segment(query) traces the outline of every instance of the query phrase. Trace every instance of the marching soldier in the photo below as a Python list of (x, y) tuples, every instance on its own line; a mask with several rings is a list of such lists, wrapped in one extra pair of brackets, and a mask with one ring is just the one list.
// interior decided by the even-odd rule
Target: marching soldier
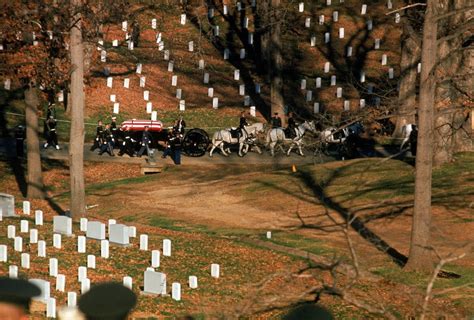
[(96, 129), (96, 137), (95, 137), (93, 146), (90, 149), (90, 151), (94, 151), (96, 149), (101, 147), (102, 145), (102, 140), (104, 128), (103, 129), (103, 124), (101, 120), (99, 120)]
[(48, 119), (46, 121), (47, 137), (47, 141), (44, 145), (45, 150), (50, 144), (58, 150), (60, 149), (57, 138), (56, 129), (56, 121), (51, 114)]
[(114, 152), (113, 149), (115, 140), (110, 130), (110, 124), (107, 124), (103, 132), (102, 137), (102, 144), (100, 150), (99, 155), (101, 155), (105, 152), (109, 153), (110, 156), (114, 156)]
[(127, 153), (130, 157), (134, 157), (135, 155), (135, 150), (134, 145), (136, 141), (132, 138), (131, 134), (130, 129), (127, 125), (124, 129), (123, 134), (123, 140), (119, 154), (119, 156), (121, 156), (125, 153)]
[(145, 150), (146, 148), (147, 154), (148, 155), (150, 155), (150, 150), (149, 146), (152, 141), (152, 137), (150, 132), (149, 131), (149, 127), (147, 126), (146, 125), (142, 135), (141, 143), (141, 147), (138, 153), (138, 157), (141, 157), (143, 153)]
[(114, 139), (116, 143), (118, 143), (119, 133), (119, 129), (117, 127), (116, 118), (115, 116), (111, 118), (110, 129)]

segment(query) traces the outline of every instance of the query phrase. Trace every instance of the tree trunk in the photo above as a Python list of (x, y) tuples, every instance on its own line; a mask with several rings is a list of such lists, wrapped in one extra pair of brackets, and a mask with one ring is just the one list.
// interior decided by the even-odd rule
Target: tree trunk
[(437, 22), (434, 17), (434, 0), (428, 0), (423, 29), (422, 58), (422, 66), (420, 84), (420, 100), (418, 112), (418, 135), (415, 180), (414, 208), (410, 247), (408, 261), (405, 268), (408, 270), (415, 270), (425, 272), (430, 272), (434, 268), (433, 261), (432, 250), (430, 246), (431, 209), (432, 165), (432, 153), (434, 110), (434, 100), (436, 83), (436, 79), (433, 73), (437, 55)]
[(395, 130), (393, 134), (393, 138), (401, 138), (402, 128), (405, 124), (415, 124), (416, 97), (417, 77), (417, 65), (420, 60), (421, 50), (419, 42), (415, 38), (414, 31), (409, 24), (409, 21), (406, 21), (403, 27), (403, 36), (401, 51), (401, 60), (400, 64), (401, 74), (398, 102), (398, 114), (396, 122)]
[(84, 92), (84, 49), (82, 37), (81, 22), (81, 15), (78, 7), (82, 4), (82, 0), (72, 0), (72, 9), (74, 13), (72, 20), (75, 25), (71, 28), (70, 35), (70, 41), (71, 63), (73, 70), (71, 77), (71, 123), (69, 153), (71, 198), (70, 203), (70, 211), (73, 218), (79, 217), (85, 215), (85, 189), (83, 165), (84, 133), (84, 107), (85, 103)]
[(38, 118), (38, 111), (39, 101), (37, 89), (33, 87), (29, 87), (25, 92), (25, 100), (26, 108), (25, 112), (26, 120), (26, 131), (27, 153), (27, 198), (32, 199), (44, 199), (45, 194), (42, 173), (40, 149)]
[(280, 0), (272, 0), (271, 3), (272, 24), (270, 34), (270, 57), (271, 65), (269, 71), (270, 75), (271, 97), (271, 114), (278, 112), (282, 119), (282, 125), (286, 126), (286, 118), (284, 112), (283, 84), (282, 71), (283, 64), (282, 55), (281, 32), (281, 24), (279, 20), (280, 6)]

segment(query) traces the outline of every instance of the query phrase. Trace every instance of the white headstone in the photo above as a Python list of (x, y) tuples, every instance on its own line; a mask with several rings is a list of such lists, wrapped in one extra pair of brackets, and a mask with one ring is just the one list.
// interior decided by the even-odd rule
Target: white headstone
[(227, 5), (223, 5), (223, 14), (226, 15), (228, 14), (228, 9)]
[(147, 90), (146, 89), (143, 93), (143, 99), (146, 101), (150, 100), (149, 99), (149, 91)]
[(140, 236), (140, 250), (146, 250), (144, 251), (148, 250), (148, 235), (143, 234), (141, 235)]
[(204, 73), (204, 78), (203, 82), (206, 84), (210, 83), (209, 82), (209, 73)]
[[(164, 49), (164, 42), (162, 41), (158, 43), (158, 47), (159, 51), (165, 50)], [(166, 58), (165, 60), (167, 60)]]
[(333, 14), (333, 22), (338, 22), (338, 11), (334, 11)]
[(239, 80), (240, 78), (240, 71), (239, 69), (235, 69), (234, 72), (234, 80)]
[(79, 266), (78, 269), (78, 281), (81, 282), (85, 279), (87, 279), (87, 267), (83, 266)]
[(302, 79), (301, 82), (301, 90), (305, 90), (306, 88), (307, 83), (306, 79)]
[(349, 100), (345, 100), (344, 103), (344, 111), (350, 111), (350, 102)]
[(189, 281), (188, 279), (189, 287), (192, 289), (194, 289), (198, 287), (198, 280), (196, 276), (189, 276)]
[(20, 223), (20, 233), (28, 233), (29, 231), (29, 221), (27, 220), (21, 220)]
[(243, 84), (239, 85), (239, 95), (243, 96), (244, 94), (245, 96), (245, 86), (246, 85)]
[(23, 213), (26, 215), (30, 215), (31, 204), (30, 201), (23, 201)]
[(259, 84), (255, 84), (255, 92), (258, 94), (260, 94), (261, 90), (261, 85)]
[(337, 85), (336, 84), (336, 75), (332, 75), (331, 77), (331, 81), (330, 85), (333, 86)]
[(133, 284), (133, 280), (130, 276), (127, 276), (123, 277), (123, 285), (131, 290), (132, 290)]
[(158, 250), (152, 250), (151, 260), (151, 264), (153, 268), (158, 268), (160, 265), (160, 251)]
[(421, 65), (422, 67), (421, 63), (418, 63), (417, 66), (417, 73), (420, 73), (421, 71)]
[(42, 240), (39, 240), (38, 243), (38, 257), (46, 257), (46, 241)]
[(188, 44), (188, 50), (189, 52), (193, 52), (194, 50), (194, 42), (192, 41), (191, 40)]
[(320, 106), (319, 102), (315, 102), (317, 103), (314, 103), (313, 108), (313, 112), (317, 114), (318, 113), (320, 112)]
[(305, 26), (306, 28), (310, 28), (311, 24), (311, 19), (312, 18), (308, 17), (305, 19)]
[(64, 102), (64, 92), (62, 91), (61, 90), (58, 94), (58, 101), (60, 102)]
[(60, 233), (69, 236), (73, 235), (72, 234), (72, 220), (70, 217), (64, 216), (54, 216), (53, 219), (53, 232), (56, 233)]
[(168, 72), (173, 72), (174, 68), (174, 61), (169, 61), (168, 64)]
[(380, 49), (380, 39), (375, 39), (375, 42), (374, 49)]
[(228, 60), (229, 58), (230, 53), (229, 49), (225, 48), (227, 49), (224, 49), (224, 54), (223, 58), (224, 60)]
[(373, 22), (372, 20), (368, 20), (367, 23), (367, 28), (370, 32), (373, 28)]
[(128, 229), (129, 237), (136, 237), (136, 227), (134, 226), (129, 226)]
[(389, 68), (388, 75), (389, 73), (389, 79), (393, 79), (394, 77), (394, 68)]
[(8, 239), (12, 239), (15, 238), (16, 234), (16, 227), (13, 225), (9, 225), (7, 228), (7, 237)]
[(180, 283), (174, 282), (172, 284), (172, 299), (178, 301), (182, 300), (181, 299), (181, 287)]
[(181, 14), (180, 19), (180, 23), (183, 25), (185, 25), (186, 21), (186, 14)]
[(211, 276), (215, 278), (219, 278), (220, 274), (220, 268), (219, 264), (211, 264)]
[(325, 20), (325, 16), (324, 15), (320, 15), (319, 18), (319, 25), (323, 25)]
[(27, 253), (22, 253), (21, 256), (21, 267), (27, 269), (31, 268), (30, 267), (30, 255)]
[[(11, 79), (6, 79), (4, 82), (4, 89), (8, 91), (11, 89)], [(3, 44), (2, 46), (2, 51), (3, 49)]]
[(118, 47), (118, 40), (113, 40), (112, 43), (113, 48), (114, 47)]
[(33, 244), (38, 242), (38, 230), (36, 229), (30, 229), (30, 244)]
[(248, 43), (249, 45), (253, 45), (254, 41), (254, 35), (251, 31), (248, 35)]
[(130, 40), (128, 40), (128, 50), (134, 50), (134, 42)]
[(177, 77), (177, 75), (173, 75), (172, 77), (172, 81), (171, 85), (173, 86), (177, 86), (178, 75)]
[(78, 236), (77, 245), (77, 252), (80, 253), (86, 253), (86, 237), (84, 236)]
[(198, 68), (201, 70), (205, 68), (205, 61), (202, 59), (200, 59), (198, 64)]
[(18, 278), (18, 267), (15, 265), (10, 265), (9, 268), (9, 277), (12, 278)]
[(327, 32), (325, 34), (325, 43), (329, 43), (330, 41), (330, 34), (331, 33)]
[(110, 97), (110, 101), (112, 102), (116, 102), (116, 95), (115, 94), (111, 94)]
[(250, 109), (250, 114), (252, 117), (256, 117), (256, 108), (255, 106), (251, 106)]
[(141, 88), (145, 87), (146, 82), (146, 78), (145, 76), (141, 76), (140, 79), (140, 87), (143, 87)]
[(21, 237), (17, 236), (14, 239), (14, 250), (18, 252), (22, 252), (23, 250), (23, 245), (22, 247), (23, 241), (23, 239)]
[(396, 13), (395, 16), (395, 23), (398, 23), (396, 24), (400, 23), (400, 19), (401, 19), (400, 13)]
[(56, 318), (56, 299), (51, 297), (47, 300), (46, 309), (46, 317), (51, 318)]
[(382, 65), (386, 65), (387, 63), (387, 56), (388, 55), (384, 54), (383, 53), (381, 63)]
[(171, 240), (167, 239), (164, 239), (163, 242), (163, 255), (166, 256), (171, 256)]
[(56, 258), (50, 258), (49, 261), (49, 275), (53, 277), (57, 277), (58, 273), (58, 259)]
[(367, 11), (367, 5), (365, 4), (363, 4), (361, 10), (361, 15), (365, 15)]
[(330, 71), (330, 64), (329, 62), (325, 62), (324, 68), (324, 72), (327, 73)]
[(244, 106), (248, 107), (250, 104), (250, 96), (246, 95), (245, 97), (244, 95)]
[(151, 114), (151, 120), (153, 121), (157, 121), (157, 111), (152, 111)]
[(340, 28), (339, 29), (339, 38), (342, 39), (344, 38), (344, 28), (342, 27)]
[(213, 107), (214, 109), (218, 109), (219, 101), (220, 100), (216, 97), (214, 97), (213, 100)]
[(299, 11), (300, 13), (304, 12), (304, 2), (300, 2), (299, 5)]
[(316, 88), (321, 88), (321, 79), (322, 78), (318, 77), (316, 79)]
[(365, 99), (360, 99), (360, 108), (364, 108), (366, 105)]
[(128, 25), (127, 21), (123, 21), (122, 24), (122, 31), (126, 32), (128, 27)]
[(316, 36), (311, 36), (310, 41), (311, 48), (312, 46), (313, 48), (316, 44)]
[(170, 56), (170, 54), (169, 50), (165, 50), (164, 53), (164, 60), (167, 60), (165, 61), (169, 60)]
[(66, 278), (64, 274), (57, 274), (56, 279), (56, 290), (61, 292), (65, 292), (65, 290)]
[(0, 247), (0, 262), (7, 262), (8, 260), (8, 249), (7, 245), (1, 244)]
[(117, 102), (113, 104), (113, 113), (115, 114), (119, 114), (120, 106), (121, 105)]
[(179, 103), (179, 110), (181, 111), (185, 111), (185, 100), (180, 100)]
[(163, 289), (165, 289), (165, 285), (166, 277), (164, 273), (157, 272), (153, 271), (145, 271), (144, 274), (144, 292), (146, 293), (157, 294), (161, 294), (163, 293)]
[(248, 17), (244, 17), (243, 24), (243, 28), (246, 29), (249, 27), (249, 19)]
[(43, 212), (40, 210), (35, 210), (35, 224), (38, 225), (43, 225)]
[(338, 87), (336, 91), (336, 94), (337, 98), (341, 98), (342, 96), (342, 87)]
[(105, 230), (105, 224), (102, 223), (98, 221), (88, 221), (87, 224), (87, 228), (86, 235), (89, 239), (90, 238), (98, 240), (102, 240), (105, 239), (106, 235)]
[(123, 83), (124, 88), (129, 88), (130, 84), (130, 80), (129, 78), (125, 78), (124, 81), (124, 85)]
[(312, 95), (313, 97), (312, 92), (312, 90), (308, 90), (306, 93), (306, 100), (307, 102), (312, 101)]
[(327, 7), (328, 6), (332, 5), (331, 4), (331, 0), (326, 0)]
[(149, 115), (150, 114), (153, 112), (153, 107), (152, 102), (147, 102), (146, 105), (146, 111)]
[(107, 77), (107, 87), (112, 88), (113, 84), (113, 78), (111, 77)]
[(211, 97), (211, 99), (214, 95), (214, 88), (210, 87), (212, 88), (208, 88), (208, 97)]
[(387, 7), (388, 9), (392, 9), (393, 5), (391, 0), (388, 0), (387, 3)]
[(100, 56), (101, 62), (106, 62), (106, 54), (107, 54), (105, 50), (101, 50), (101, 52)]
[(272, 235), (271, 231), (267, 231), (266, 233), (266, 237), (267, 239), (271, 239)]
[(142, 64), (140, 63), (139, 62), (136, 66), (136, 72), (137, 74), (141, 74), (142, 72)]
[(182, 99), (182, 89), (180, 88), (179, 87), (176, 91), (176, 98), (178, 99)]
[(53, 233), (53, 247), (57, 249), (61, 249), (61, 235), (59, 233), (55, 233), (54, 235)]
[(109, 250), (109, 241), (107, 240), (101, 240), (101, 257), (105, 259), (108, 259), (110, 255)]
[(155, 18), (154, 17), (151, 21), (151, 25), (152, 29), (156, 29), (157, 27), (157, 19)]
[(87, 258), (87, 268), (95, 269), (96, 267), (96, 257), (93, 255), (88, 255)]
[(127, 245), (131, 242), (129, 242), (128, 228), (126, 225), (120, 224), (112, 224), (110, 225), (109, 226), (109, 240), (110, 242), (122, 245)]
[(83, 279), (81, 283), (81, 294), (85, 294), (88, 290), (89, 292), (90, 286), (90, 279), (86, 278), (87, 279)]
[(77, 296), (76, 292), (68, 292), (67, 295), (67, 303), (68, 307), (75, 307), (77, 303)]
[(30, 279), (29, 281), (39, 287), (41, 291), (41, 293), (39, 296), (33, 297), (33, 300), (40, 301), (44, 302), (45, 304), (50, 297), (50, 282), (42, 279)]
[(352, 50), (353, 52), (352, 46), (349, 46), (347, 49), (347, 57), (351, 57), (352, 55)]

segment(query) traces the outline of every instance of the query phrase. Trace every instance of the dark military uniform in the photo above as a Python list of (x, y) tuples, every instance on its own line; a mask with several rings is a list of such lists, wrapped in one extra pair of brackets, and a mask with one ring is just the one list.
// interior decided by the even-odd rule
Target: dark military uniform
[(51, 145), (57, 149), (59, 150), (60, 149), (58, 143), (56, 129), (56, 125), (57, 125), (55, 120), (51, 115), (46, 121), (47, 137), (47, 141), (44, 145), (44, 148), (48, 148), (49, 145)]
[(118, 144), (119, 138), (119, 130), (117, 126), (117, 124), (115, 120), (115, 117), (113, 117), (111, 122), (110, 125), (110, 130), (112, 134), (116, 144)]
[(178, 121), (177, 119), (175, 126), (173, 127), (173, 131), (176, 133), (180, 134), (184, 134), (186, 125), (186, 123), (181, 117)]
[(278, 113), (275, 113), (273, 117), (271, 119), (272, 128), (278, 128), (282, 127), (282, 123), (281, 119), (278, 115)]
[(293, 117), (291, 115), (288, 119), (288, 125), (285, 131), (285, 135), (289, 138), (293, 138), (296, 137), (296, 133), (295, 131), (296, 127), (296, 123)]
[(114, 150), (113, 152), (114, 142), (114, 138), (110, 130), (106, 128), (103, 132), (102, 137), (102, 146), (101, 144), (99, 155), (101, 155), (105, 152), (109, 153), (110, 156), (114, 156)]
[(131, 133), (128, 129), (123, 132), (122, 140), (123, 139), (120, 150), (119, 155), (120, 156), (121, 156), (125, 153), (126, 153), (131, 157), (135, 156), (135, 142), (136, 142), (132, 137)]
[(150, 151), (149, 146), (152, 141), (152, 137), (150, 132), (148, 131), (143, 131), (141, 142), (141, 147), (138, 153), (138, 157), (141, 157), (146, 148), (147, 152), (147, 155), (149, 155)]
[(100, 148), (100, 147), (102, 144), (103, 133), (104, 129), (102, 125), (98, 125), (96, 128), (96, 136), (94, 140), (94, 143), (90, 150), (90, 151), (94, 151), (95, 149)]

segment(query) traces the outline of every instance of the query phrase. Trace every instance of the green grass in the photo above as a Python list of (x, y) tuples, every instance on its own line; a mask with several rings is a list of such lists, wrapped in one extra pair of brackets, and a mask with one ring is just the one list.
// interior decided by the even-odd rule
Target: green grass
[(332, 256), (336, 254), (336, 250), (327, 246), (320, 240), (312, 238), (305, 237), (299, 234), (286, 232), (272, 232), (272, 239), (266, 239), (266, 235), (263, 234), (259, 237), (263, 240), (269, 241), (279, 245), (281, 245), (292, 248), (300, 249), (317, 255), (326, 256)]

